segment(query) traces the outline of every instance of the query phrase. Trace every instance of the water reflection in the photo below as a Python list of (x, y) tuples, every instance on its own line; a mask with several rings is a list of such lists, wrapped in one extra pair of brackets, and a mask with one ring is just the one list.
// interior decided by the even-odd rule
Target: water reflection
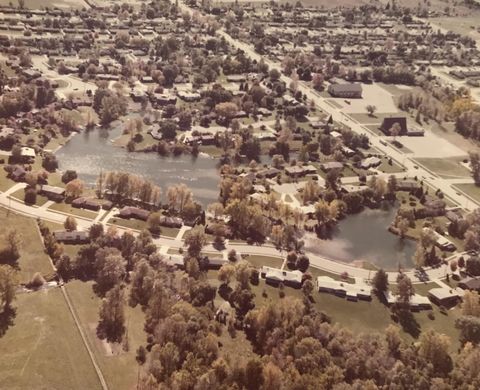
[(402, 240), (386, 230), (395, 217), (396, 207), (391, 207), (386, 209), (367, 209), (358, 214), (349, 216), (340, 222), (332, 234), (332, 239), (322, 240), (311, 234), (307, 234), (305, 242), (308, 250), (331, 259), (339, 260), (343, 262), (366, 261), (387, 269), (397, 269), (399, 264), (403, 267), (411, 267), (413, 264), (411, 260), (415, 250), (415, 241), (407, 239)]
[(128, 153), (125, 149), (114, 146), (111, 142), (122, 134), (122, 126), (116, 126), (110, 130), (104, 129), (97, 129), (74, 136), (69, 142), (56, 153), (61, 171), (71, 169), (77, 171), (79, 177), (89, 185), (94, 185), (100, 171), (124, 171), (140, 175), (151, 180), (160, 186), (165, 194), (167, 186), (180, 183), (184, 183), (192, 189), (196, 200), (205, 205), (217, 200), (219, 177), (217, 167), (218, 161), (207, 156), (202, 155), (195, 157), (188, 155), (184, 155), (177, 157), (162, 157), (154, 153)]

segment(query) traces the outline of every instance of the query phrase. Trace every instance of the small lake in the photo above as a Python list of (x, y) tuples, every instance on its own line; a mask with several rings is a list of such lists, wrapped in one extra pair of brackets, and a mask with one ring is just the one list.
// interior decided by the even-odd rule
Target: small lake
[(120, 171), (136, 174), (152, 181), (161, 187), (164, 196), (168, 186), (184, 183), (191, 189), (194, 195), (194, 199), (204, 206), (217, 200), (219, 192), (218, 187), (220, 179), (217, 168), (218, 160), (202, 155), (195, 157), (188, 155), (182, 155), (178, 157), (162, 157), (155, 153), (129, 152), (125, 149), (113, 145), (112, 141), (122, 134), (122, 126), (118, 125), (110, 129), (96, 129), (75, 135), (68, 143), (56, 152), (60, 170), (75, 170), (80, 178), (90, 186), (95, 185), (99, 172)]
[(348, 263), (356, 261), (367, 261), (385, 269), (392, 270), (397, 269), (399, 264), (404, 268), (411, 268), (413, 264), (412, 260), (416, 244), (414, 240), (406, 239), (402, 240), (397, 236), (391, 233), (387, 229), (395, 217), (396, 207), (391, 206), (387, 209), (366, 209), (359, 214), (351, 215), (340, 221), (332, 234), (332, 238), (325, 240), (319, 239), (313, 234), (308, 234), (305, 238), (305, 246), (307, 250), (330, 259)]

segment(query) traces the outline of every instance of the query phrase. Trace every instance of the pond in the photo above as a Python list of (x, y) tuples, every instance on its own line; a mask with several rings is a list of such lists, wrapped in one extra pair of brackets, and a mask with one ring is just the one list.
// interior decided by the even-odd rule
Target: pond
[(80, 178), (90, 186), (95, 185), (99, 172), (120, 171), (136, 174), (152, 181), (161, 187), (164, 195), (168, 186), (184, 183), (192, 190), (195, 200), (199, 202), (204, 206), (217, 200), (219, 191), (218, 186), (220, 178), (217, 170), (218, 161), (208, 156), (202, 155), (195, 157), (188, 155), (182, 155), (178, 157), (163, 157), (153, 153), (129, 153), (125, 149), (113, 145), (112, 141), (122, 134), (122, 126), (116, 126), (111, 129), (97, 129), (76, 135), (63, 147), (56, 152), (60, 170), (75, 170)]
[(332, 235), (332, 239), (322, 240), (312, 234), (308, 234), (305, 239), (305, 246), (307, 250), (330, 259), (345, 262), (367, 261), (379, 267), (390, 270), (398, 269), (399, 264), (406, 269), (413, 266), (412, 258), (415, 251), (415, 240), (402, 239), (386, 230), (395, 217), (396, 207), (392, 206), (384, 209), (367, 209), (358, 214), (348, 216), (339, 222)]

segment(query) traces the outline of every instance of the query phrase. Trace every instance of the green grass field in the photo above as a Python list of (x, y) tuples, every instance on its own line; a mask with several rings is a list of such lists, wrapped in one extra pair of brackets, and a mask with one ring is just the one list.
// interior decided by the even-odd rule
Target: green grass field
[(28, 282), (35, 273), (39, 272), (43, 275), (49, 275), (53, 273), (49, 258), (45, 253), (43, 245), (34, 219), (22, 216), (11, 212), (9, 214), (6, 209), (0, 208), (0, 222), (1, 226), (7, 226), (16, 229), (21, 236), (20, 253), (20, 257), (18, 261), (20, 282)]
[(108, 384), (110, 389), (122, 389), (129, 390), (135, 388), (137, 377), (137, 364), (135, 360), (136, 352), (139, 346), (146, 343), (146, 335), (143, 330), (144, 322), (144, 315), (140, 307), (133, 309), (125, 305), (126, 320), (126, 324), (128, 331), (129, 349), (126, 353), (119, 345), (113, 346), (98, 339), (96, 335), (96, 328), (98, 321), (98, 314), (100, 303), (100, 299), (94, 293), (92, 289), (92, 283), (86, 283), (78, 281), (72, 281), (66, 285), (69, 296), (75, 308), (84, 331), (102, 372)]
[(59, 288), (25, 294), (19, 294), (15, 303), (16, 313), (14, 325), (7, 330), (4, 336), (0, 338), (0, 388), (5, 389), (102, 389), (89, 356)]

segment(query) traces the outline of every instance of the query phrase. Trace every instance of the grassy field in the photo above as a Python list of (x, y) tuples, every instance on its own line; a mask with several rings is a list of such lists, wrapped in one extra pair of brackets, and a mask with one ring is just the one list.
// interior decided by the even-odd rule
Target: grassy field
[(0, 208), (0, 225), (15, 228), (21, 237), (20, 252), (20, 258), (18, 259), (20, 282), (28, 282), (35, 272), (39, 272), (43, 275), (50, 275), (53, 271), (48, 256), (45, 254), (43, 244), (36, 226), (36, 220), (22, 216), (11, 212), (8, 214), (6, 209)]
[(88, 339), (103, 374), (108, 384), (110, 389), (122, 389), (129, 390), (135, 388), (137, 377), (137, 364), (135, 360), (136, 351), (141, 344), (145, 345), (146, 341), (146, 335), (143, 330), (144, 322), (144, 315), (139, 306), (133, 309), (125, 305), (126, 320), (126, 324), (128, 331), (129, 350), (125, 352), (120, 345), (112, 345), (98, 339), (96, 335), (96, 328), (98, 321), (98, 313), (101, 300), (93, 292), (92, 287), (92, 283), (86, 283), (78, 281), (72, 281), (65, 286), (79, 317), (79, 319)]
[(416, 159), (421, 165), (443, 177), (459, 176), (462, 177), (470, 177), (471, 175), (470, 171), (459, 163), (462, 162), (462, 158), (452, 158), (420, 158)]
[(480, 201), (480, 186), (478, 186), (474, 184), (466, 183), (468, 184), (458, 184), (454, 186), (454, 187), (458, 188), (465, 193), (473, 198), (478, 201)]
[(5, 389), (102, 389), (99, 382), (90, 359), (59, 288), (24, 294), (19, 294), (15, 303), (16, 309), (16, 315), (13, 326), (8, 329), (3, 337), (0, 336), (0, 388)]
[[(82, 0), (78, 1), (70, 0), (25, 0), (25, 8), (34, 9), (43, 9), (46, 7), (55, 8), (53, 7), (64, 8), (75, 8), (80, 9), (87, 6)], [(18, 2), (14, 0), (0, 0), (0, 6), (9, 6), (11, 3), (14, 7), (18, 7)]]

